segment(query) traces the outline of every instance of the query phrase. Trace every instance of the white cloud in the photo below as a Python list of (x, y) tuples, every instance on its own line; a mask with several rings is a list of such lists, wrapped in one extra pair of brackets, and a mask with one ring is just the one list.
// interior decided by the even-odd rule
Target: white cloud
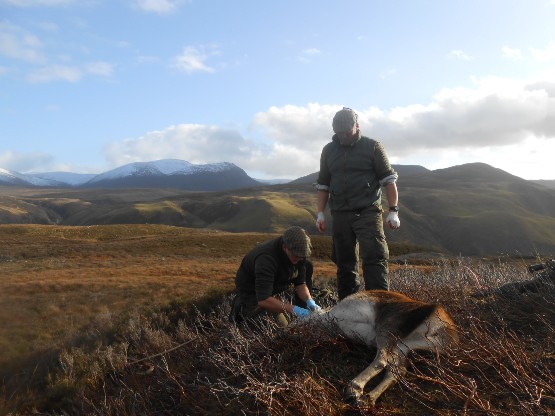
[(555, 174), (553, 168), (552, 156), (555, 152), (555, 140), (546, 140), (542, 138), (529, 137), (516, 144), (504, 146), (493, 146), (471, 147), (463, 149), (421, 149), (401, 158), (394, 156), (390, 158), (392, 163), (411, 164), (423, 165), (429, 169), (441, 169), (466, 163), (483, 162), (517, 176), (527, 179), (555, 179)]
[(189, 1), (181, 0), (136, 0), (135, 5), (140, 9), (147, 12), (152, 12), (160, 14), (168, 14), (173, 12), (177, 10), (180, 5)]
[(109, 169), (99, 170), (98, 166), (77, 166), (70, 164), (57, 162), (55, 156), (45, 152), (38, 151), (26, 152), (5, 151), (0, 153), (0, 170), (1, 168), (20, 173), (45, 172), (63, 172), (86, 173), (100, 173)]
[(214, 72), (214, 68), (207, 65), (206, 61), (212, 56), (219, 54), (219, 49), (215, 46), (204, 46), (187, 46), (184, 48), (182, 53), (174, 58), (174, 66), (179, 70), (187, 73), (202, 72)]
[(502, 49), (502, 56), (508, 59), (514, 60), (518, 60), (522, 59), (522, 53), (520, 49), (517, 49), (511, 48), (507, 46), (503, 46)]
[[(378, 108), (357, 109), (362, 132), (383, 142), (392, 163), (419, 164), (432, 169), (479, 161), (489, 164), (528, 179), (554, 179), (551, 157), (555, 152), (555, 77), (522, 81), (491, 77), (476, 79), (474, 88), (457, 88), (440, 90), (429, 104), (398, 107), (386, 112)], [(161, 131), (151, 132), (142, 137), (114, 143), (105, 148), (105, 157), (115, 166), (131, 162), (169, 158), (179, 158), (194, 163), (233, 162), (254, 176), (261, 178), (296, 178), (317, 171), (322, 148), (332, 137), (331, 119), (340, 106), (312, 103), (305, 106), (288, 105), (270, 108), (254, 115), (251, 127), (246, 133), (212, 126), (192, 125), (173, 126)]]
[[(529, 177), (540, 171), (541, 161), (552, 170), (551, 165), (542, 150), (548, 152), (555, 149), (555, 77), (549, 79), (518, 81), (499, 78), (486, 78), (475, 80), (474, 88), (445, 89), (439, 92), (430, 104), (401, 107), (385, 112), (376, 108), (358, 109), (362, 133), (383, 141), (389, 156), (398, 163), (415, 163), (415, 158), (427, 162), (445, 159), (455, 165), (457, 160), (476, 161), (479, 155), (488, 155), (482, 162), (497, 163), (498, 167)], [(270, 109), (255, 116), (253, 125), (263, 130), (268, 140), (276, 144), (269, 159), (279, 152), (282, 146), (294, 148), (303, 157), (284, 159), (281, 163), (267, 167), (275, 176), (280, 166), (301, 167), (293, 170), (299, 176), (309, 173), (307, 166), (314, 166), (313, 171), (318, 169), (317, 162), (321, 149), (332, 137), (331, 122), (334, 112), (340, 107), (312, 104), (307, 107), (288, 106)], [(505, 154), (510, 162), (501, 166), (502, 158), (493, 156)], [(528, 165), (534, 166), (535, 161), (539, 162), (534, 169), (523, 168)], [(516, 159), (521, 162), (512, 164)], [(434, 159), (428, 159), (433, 153)]]
[(0, 167), (6, 169), (22, 173), (35, 169), (37, 171), (44, 167), (51, 167), (54, 160), (53, 156), (42, 152), (31, 152), (25, 153), (10, 151), (0, 152)]
[(393, 76), (397, 74), (397, 70), (393, 68), (391, 68), (379, 74), (380, 79), (386, 79)]
[(59, 25), (53, 22), (48, 21), (44, 21), (39, 23), (36, 26), (45, 31), (46, 31), (54, 33), (59, 31)]
[(61, 110), (61, 107), (59, 105), (55, 104), (50, 104), (46, 106), (45, 105), (45, 110), (49, 112), (56, 112)]
[(8, 58), (33, 63), (43, 63), (46, 59), (41, 49), (42, 47), (42, 43), (38, 37), (19, 27), (5, 22), (0, 22), (0, 54)]
[(544, 49), (531, 48), (530, 51), (534, 59), (539, 62), (549, 62), (555, 60), (555, 43), (551, 43)]
[(419, 149), (476, 149), (494, 146), (507, 146), (521, 142), (530, 136), (551, 140), (555, 140), (555, 96), (553, 92), (555, 81), (540, 83), (535, 81), (521, 82), (496, 78), (484, 78), (477, 81), (475, 89), (462, 88), (454, 89), (446, 89), (437, 94), (433, 102), (426, 106), (407, 107), (395, 109), (379, 118), (369, 118), (370, 129), (380, 136), (388, 138), (390, 145), (398, 156), (406, 156)]
[(314, 57), (321, 54), (320, 50), (316, 48), (309, 48), (302, 51), (298, 58), (301, 62), (306, 63), (307, 63), (311, 62)]
[(26, 7), (47, 6), (55, 6), (66, 5), (71, 4), (75, 2), (75, 0), (0, 0), (0, 4), (3, 4), (20, 7)]
[(139, 161), (146, 161), (170, 158), (182, 159), (192, 163), (215, 163), (223, 161), (242, 161), (248, 158), (252, 151), (252, 144), (236, 131), (212, 126), (182, 124), (169, 127), (160, 131), (152, 131), (137, 139), (128, 139), (110, 144), (104, 148), (104, 155), (113, 166), (119, 166), (123, 164)]
[[(127, 163), (168, 158), (179, 158), (196, 164), (213, 163), (225, 161), (232, 162), (244, 169), (254, 173), (255, 177), (294, 177), (317, 171), (321, 141), (307, 147), (307, 133), (312, 127), (311, 135), (320, 132), (323, 140), (329, 137), (326, 126), (329, 118), (339, 107), (322, 107), (316, 104), (310, 104), (307, 108), (291, 106), (281, 108), (273, 107), (268, 112), (256, 114), (251, 131), (245, 135), (236, 131), (212, 126), (182, 124), (159, 131), (150, 132), (139, 138), (133, 138), (113, 143), (105, 147), (104, 155), (112, 166), (119, 166)], [(259, 132), (268, 135), (268, 140), (255, 142), (246, 135), (255, 135)]]
[[(315, 103), (311, 103), (306, 107), (289, 105), (282, 107), (272, 107), (265, 112), (262, 112), (255, 115), (253, 121), (253, 129), (258, 130), (271, 142), (275, 142), (290, 146), (306, 149), (314, 141), (306, 139), (322, 136), (327, 139), (331, 128), (331, 122), (334, 112), (341, 108), (340, 106), (325, 106)], [(318, 148), (320, 144), (315, 144), (313, 148)]]
[(73, 83), (81, 81), (84, 76), (88, 74), (98, 76), (110, 77), (113, 73), (113, 65), (106, 62), (93, 62), (82, 66), (58, 65), (53, 65), (42, 67), (30, 72), (27, 76), (27, 80), (32, 83), (44, 83), (56, 81), (63, 81)]
[(147, 64), (159, 62), (160, 58), (153, 56), (141, 55), (137, 57), (137, 62), (141, 64)]
[(95, 62), (85, 65), (85, 67), (87, 72), (94, 75), (105, 76), (111, 76), (113, 73), (113, 65), (109, 63), (105, 62)]
[[(521, 81), (490, 77), (474, 80), (474, 87), (440, 90), (429, 104), (394, 108), (388, 112), (375, 107), (355, 109), (358, 113), (362, 132), (383, 142), (392, 163), (421, 165), (434, 169), (472, 162), (484, 162), (526, 179), (554, 179), (552, 156), (555, 152), (555, 76)], [(116, 141), (105, 147), (104, 155), (110, 167), (120, 166), (126, 163), (171, 158), (178, 158), (197, 164), (229, 161), (246, 170), (251, 176), (259, 178), (295, 178), (318, 171), (321, 149), (332, 137), (331, 119), (340, 106), (311, 103), (305, 106), (286, 105), (255, 114), (250, 127), (246, 132), (212, 126), (189, 124), (174, 125), (162, 130), (150, 132), (141, 137)], [(27, 155), (0, 154), (0, 167), (19, 171), (53, 163), (51, 156), (39, 153)]]
[(60, 80), (74, 83), (80, 81), (83, 76), (83, 71), (78, 67), (59, 65), (53, 65), (51, 66), (43, 67), (29, 73), (27, 77), (28, 81), (32, 83), (43, 83)]
[(301, 52), (305, 55), (312, 56), (320, 54), (321, 52), (319, 49), (315, 48), (309, 48), (304, 50)]
[(456, 59), (468, 61), (475, 59), (461, 50), (453, 50), (448, 53), (447, 57), (451, 59)]

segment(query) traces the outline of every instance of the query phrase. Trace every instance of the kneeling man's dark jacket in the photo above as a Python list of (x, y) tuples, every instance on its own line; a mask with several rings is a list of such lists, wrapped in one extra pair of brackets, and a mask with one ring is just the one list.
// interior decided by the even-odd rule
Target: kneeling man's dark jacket
[(262, 301), (275, 294), (280, 293), (288, 289), (292, 283), (295, 286), (306, 283), (307, 267), (312, 267), (311, 263), (307, 260), (299, 261), (296, 265), (292, 264), (283, 249), (283, 239), (280, 237), (260, 244), (248, 253), (243, 259), (236, 275), (236, 286), (237, 290), (243, 299), (248, 299), (252, 302), (256, 302)]

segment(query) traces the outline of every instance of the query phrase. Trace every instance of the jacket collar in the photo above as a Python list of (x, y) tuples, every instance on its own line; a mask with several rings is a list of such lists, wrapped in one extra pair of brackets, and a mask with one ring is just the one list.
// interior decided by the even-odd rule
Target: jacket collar
[(353, 147), (360, 139), (362, 137), (360, 129), (356, 131), (356, 139), (349, 145), (342, 145), (337, 134), (334, 134), (331, 140), (341, 146), (349, 147)]

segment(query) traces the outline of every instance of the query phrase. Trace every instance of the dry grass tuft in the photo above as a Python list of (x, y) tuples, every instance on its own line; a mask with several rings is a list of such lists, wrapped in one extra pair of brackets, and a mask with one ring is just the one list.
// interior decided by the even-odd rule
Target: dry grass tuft
[[(40, 228), (5, 228), (3, 237), (13, 243), (11, 250), (0, 250), (0, 268), (7, 274), (2, 284), (3, 305), (14, 306), (26, 299), (25, 313), (45, 320), (44, 332), (58, 341), (43, 344), (3, 376), (0, 392), (0, 406), (13, 414), (122, 415), (174, 414), (317, 415), (555, 415), (555, 290), (551, 285), (537, 292), (506, 296), (491, 290), (504, 284), (529, 278), (522, 263), (461, 258), (391, 265), (392, 289), (422, 300), (441, 303), (451, 313), (460, 329), (461, 343), (436, 360), (432, 354), (415, 354), (410, 357), (408, 373), (381, 397), (375, 408), (352, 408), (343, 401), (343, 387), (372, 360), (375, 350), (325, 332), (299, 327), (295, 332), (279, 330), (270, 320), (239, 328), (228, 322), (232, 276), (242, 253), (256, 241), (268, 237), (264, 235), (205, 234), (162, 227), (145, 227), (140, 235), (126, 227), (79, 229), (56, 227), (47, 230)], [(327, 260), (327, 240), (315, 241), (316, 285), (333, 292), (335, 267)], [(69, 318), (78, 313), (85, 315), (66, 333)], [(156, 300), (141, 307), (130, 307), (149, 297)], [(27, 328), (19, 342), (28, 336), (30, 340), (35, 333)], [(49, 321), (41, 313), (46, 309), (51, 316)], [(36, 308), (27, 300), (36, 296)], [(52, 233), (58, 233), (61, 239), (52, 240)], [(93, 263), (94, 271), (82, 272)], [(2, 328), (15, 339), (13, 330)], [(131, 270), (140, 276), (133, 280)], [(70, 275), (80, 270), (80, 277)], [(111, 302), (97, 302), (110, 297)]]
[[(410, 357), (409, 373), (384, 394), (375, 408), (352, 408), (343, 402), (342, 392), (347, 383), (371, 361), (374, 351), (370, 348), (352, 343), (341, 337), (300, 327), (294, 332), (279, 330), (270, 320), (239, 328), (228, 323), (229, 295), (216, 294), (206, 298), (201, 308), (174, 303), (147, 315), (140, 314), (118, 322), (105, 317), (97, 321), (98, 328), (89, 328), (89, 341), (80, 346), (64, 350), (59, 356), (59, 363), (42, 402), (35, 405), (40, 412), (99, 415), (171, 414), (272, 415), (340, 415), (349, 414), (394, 415), (404, 414), (419, 415), (552, 415), (555, 407), (555, 369), (554, 342), (555, 301), (553, 289), (524, 295), (517, 300), (500, 296), (474, 297), (474, 282), (469, 286), (468, 269), (481, 276), (487, 275), (500, 282), (515, 281), (524, 277), (517, 268), (466, 263), (460, 260), (437, 265), (435, 272), (423, 272), (418, 268), (397, 269), (391, 274), (395, 290), (402, 290), (419, 299), (436, 300), (447, 306), (460, 327), (461, 343), (436, 360), (432, 354), (416, 354)], [(111, 337), (99, 335), (111, 332)]]

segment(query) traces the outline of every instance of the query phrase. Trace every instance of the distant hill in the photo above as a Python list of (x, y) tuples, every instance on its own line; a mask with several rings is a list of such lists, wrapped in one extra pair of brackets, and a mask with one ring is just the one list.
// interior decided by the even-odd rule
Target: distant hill
[[(528, 181), (482, 163), (474, 163), (431, 171), (421, 167), (394, 165), (399, 174), (400, 212), (401, 230), (385, 232), (389, 241), (406, 243), (431, 250), (459, 255), (488, 255), (555, 256), (555, 190), (532, 181)], [(77, 225), (154, 223), (195, 228), (206, 228), (237, 232), (279, 232), (291, 225), (303, 226), (312, 234), (316, 234), (314, 223), (316, 204), (316, 192), (312, 184), (316, 179), (313, 174), (285, 184), (265, 185), (207, 192), (160, 187), (144, 188), (85, 188), (58, 189), (19, 187), (15, 185), (0, 187), (0, 223), (23, 223)], [(332, 224), (330, 214), (326, 212), (328, 224)]]
[(416, 244), (427, 244), (443, 248), (453, 253), (475, 255), (496, 253), (521, 254), (555, 253), (555, 191), (538, 185), (482, 163), (474, 163), (432, 171), (426, 174), (406, 177), (400, 186), (400, 214), (403, 231), (398, 233), (391, 233), (390, 240), (406, 239)]
[(530, 182), (533, 182), (539, 185), (547, 187), (553, 189), (555, 189), (555, 180), (534, 180)]
[[(405, 176), (412, 176), (427, 173), (431, 171), (422, 166), (416, 165), (399, 165), (393, 164), (392, 166), (394, 170), (398, 173), (401, 179)], [(310, 174), (294, 180), (288, 183), (293, 184), (302, 184), (309, 183), (311, 184), (317, 182), (319, 172), (315, 172)]]
[(25, 179), (22, 175), (16, 172), (11, 171), (0, 168), (0, 185), (15, 186), (20, 186), (33, 185)]
[(103, 188), (107, 189), (146, 188), (172, 188), (199, 191), (215, 191), (257, 186), (263, 184), (248, 176), (245, 171), (233, 164), (226, 162), (214, 164), (195, 165), (185, 161), (173, 159), (166, 159), (150, 162), (139, 162), (131, 163), (97, 175), (55, 172), (32, 174), (21, 174), (16, 172), (0, 169), (0, 185), (11, 186), (26, 186), (60, 188)]

